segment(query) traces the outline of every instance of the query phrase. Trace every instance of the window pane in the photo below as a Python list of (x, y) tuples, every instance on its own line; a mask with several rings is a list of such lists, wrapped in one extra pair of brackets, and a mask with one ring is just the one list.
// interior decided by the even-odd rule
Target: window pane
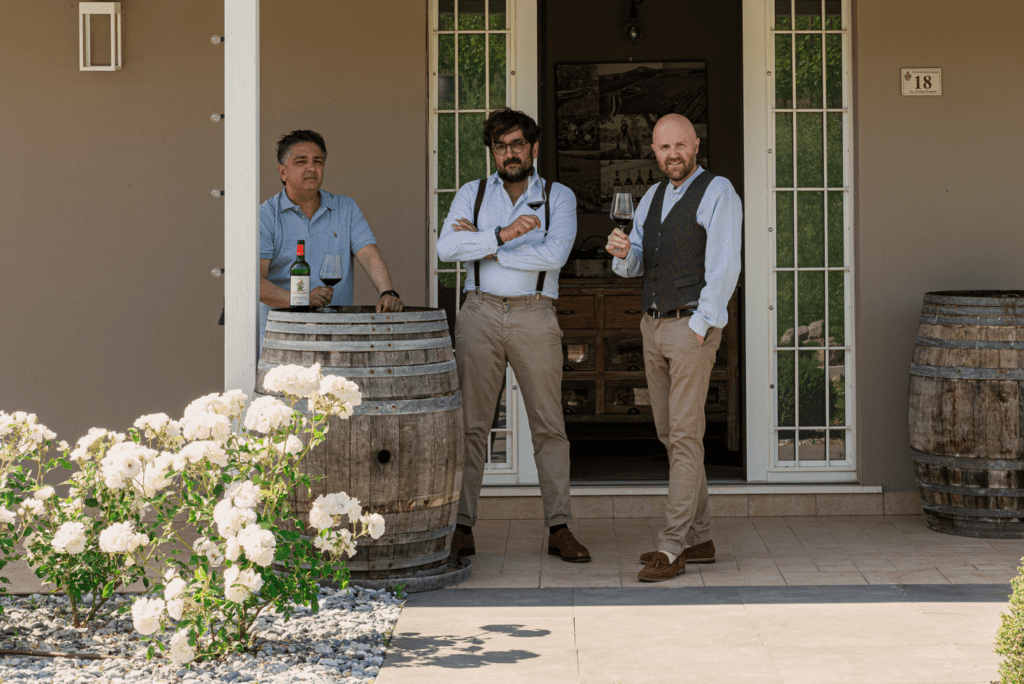
[(829, 453), (829, 461), (841, 461), (846, 460), (846, 452), (847, 430), (832, 430), (828, 432), (830, 436)]
[[(823, 462), (825, 459), (825, 431), (821, 430), (802, 430), (798, 432), (798, 458), (800, 462), (814, 461)], [(813, 463), (810, 465), (824, 465), (824, 463)]]
[[(437, 228), (438, 236), (443, 228), (445, 219), (446, 219), (455, 196), (455, 192), (442, 192), (438, 194), (438, 204), (437, 217), (438, 223)], [(454, 267), (452, 266), (446, 266), (444, 268)]]
[(485, 28), (484, 16), (485, 4), (484, 0), (459, 0), (458, 5), (458, 28), (461, 30), (481, 30)]
[[(825, 412), (826, 384), (824, 367), (818, 358), (818, 351), (799, 351), (798, 401), (798, 426), (825, 426)], [(807, 460), (801, 452), (800, 459)], [(805, 439), (801, 434), (800, 440)]]
[(822, 108), (822, 68), (821, 35), (815, 34), (799, 34), (794, 37), (796, 88), (796, 108)]
[(788, 427), (795, 426), (795, 376), (794, 361), (796, 351), (781, 351), (777, 353), (777, 413), (778, 427)]
[(797, 158), (797, 187), (824, 187), (823, 117), (822, 113), (806, 113), (802, 112), (796, 114)]
[(829, 352), (829, 383), (828, 387), (829, 395), (829, 425), (836, 426), (844, 426), (846, 418), (845, 407), (845, 378), (846, 374), (845, 361), (845, 352), (839, 350)]
[(456, 189), (455, 152), (455, 114), (438, 114), (438, 189)]
[(825, 275), (824, 271), (807, 271), (798, 273), (797, 287), (798, 295), (798, 321), (797, 336), (801, 341), (800, 346), (820, 347), (825, 345), (825, 329), (824, 322), (825, 317), (824, 304), (825, 293), (824, 291)]
[(778, 462), (789, 461), (795, 461), (795, 448), (794, 443), (795, 431), (791, 430), (778, 430)]
[(455, 36), (450, 34), (438, 35), (438, 110), (455, 110)]
[(794, 217), (793, 192), (776, 192), (776, 266), (784, 268), (793, 267), (793, 233)]
[(485, 109), (485, 34), (463, 34), (458, 36), (459, 99), (459, 109)]
[(775, 143), (776, 163), (776, 187), (793, 187), (793, 113), (776, 113), (776, 139)]
[(489, 7), (489, 28), (493, 30), (503, 30), (507, 28), (506, 19), (506, 0), (490, 0)]
[(787, 30), (792, 28), (791, 11), (791, 4), (790, 0), (775, 0), (775, 30)]
[(844, 258), (844, 216), (843, 212), (844, 192), (828, 192), (828, 267), (845, 267)]
[(490, 77), (490, 97), (489, 108), (494, 109), (506, 107), (506, 70), (507, 66), (506, 51), (506, 36), (502, 34), (491, 34), (489, 38), (490, 46), (490, 59), (489, 63)]
[(841, 271), (833, 271), (828, 273), (829, 295), (829, 335), (834, 344), (838, 346), (845, 346), (849, 344), (845, 335), (845, 273)]
[(826, 113), (827, 123), (827, 147), (828, 187), (843, 187), (843, 113)]
[(796, 30), (821, 29), (821, 0), (796, 0), (795, 5), (795, 26)]
[(482, 113), (458, 114), (459, 122), (459, 187), (471, 180), (479, 179), (486, 176), (486, 159), (487, 151), (483, 143), (482, 134), (485, 115)]
[(776, 297), (777, 301), (776, 314), (776, 327), (778, 338), (777, 342), (779, 347), (791, 347), (796, 345), (795, 330), (794, 303), (795, 299), (794, 286), (794, 271), (784, 271), (776, 273)]
[(792, 96), (792, 61), (791, 57), (792, 35), (788, 34), (775, 35), (775, 109), (789, 109), (793, 107)]
[(797, 253), (798, 267), (824, 267), (824, 193), (819, 191), (797, 193), (797, 220), (798, 242)]
[(825, 20), (825, 30), (838, 30), (842, 28), (842, 5), (841, 0), (825, 0), (824, 6)]
[(842, 36), (838, 34), (829, 34), (825, 36), (826, 46), (826, 108), (842, 108)]
[(454, 0), (439, 0), (438, 5), (438, 26), (440, 30), (453, 30), (455, 26), (454, 15)]

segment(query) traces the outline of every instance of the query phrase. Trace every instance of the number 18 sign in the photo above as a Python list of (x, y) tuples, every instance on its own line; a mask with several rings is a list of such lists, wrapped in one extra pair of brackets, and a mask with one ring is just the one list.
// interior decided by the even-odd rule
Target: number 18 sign
[(901, 79), (902, 95), (909, 96), (942, 95), (941, 78), (941, 68), (902, 68), (901, 73)]

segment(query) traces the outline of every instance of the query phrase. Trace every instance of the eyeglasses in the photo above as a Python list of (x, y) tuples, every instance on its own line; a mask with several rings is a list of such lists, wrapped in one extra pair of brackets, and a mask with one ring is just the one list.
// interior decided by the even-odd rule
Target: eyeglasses
[(521, 139), (517, 139), (510, 144), (500, 143), (494, 143), (491, 147), (492, 152), (497, 156), (503, 156), (510, 148), (513, 154), (518, 154), (524, 151), (529, 145), (528, 141)]

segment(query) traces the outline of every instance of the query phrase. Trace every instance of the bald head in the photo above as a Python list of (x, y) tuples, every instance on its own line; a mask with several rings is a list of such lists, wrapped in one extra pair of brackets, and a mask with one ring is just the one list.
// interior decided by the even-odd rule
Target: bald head
[(653, 137), (656, 142), (660, 131), (662, 135), (681, 135), (694, 140), (697, 136), (694, 128), (690, 120), (681, 114), (673, 113), (665, 115), (658, 120), (653, 131)]
[(696, 171), (695, 157), (700, 144), (692, 123), (683, 115), (672, 113), (661, 117), (654, 127), (652, 148), (655, 153), (660, 169), (677, 188)]

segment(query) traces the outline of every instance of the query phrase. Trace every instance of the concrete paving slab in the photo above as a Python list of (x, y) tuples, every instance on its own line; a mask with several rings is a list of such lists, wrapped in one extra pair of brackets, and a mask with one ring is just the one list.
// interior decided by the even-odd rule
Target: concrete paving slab
[(769, 649), (773, 661), (786, 684), (929, 684), (961, 684), (966, 683), (989, 684), (991, 679), (984, 673), (955, 645), (949, 643), (918, 645), (875, 645), (868, 649), (839, 645), (824, 646), (813, 643), (774, 647)]
[(593, 684), (619, 684), (689, 682), (700, 682), (718, 684), (784, 684), (767, 650), (762, 646), (717, 647), (694, 649), (677, 644), (675, 648), (646, 650), (642, 657), (613, 648), (580, 651), (580, 683)]

